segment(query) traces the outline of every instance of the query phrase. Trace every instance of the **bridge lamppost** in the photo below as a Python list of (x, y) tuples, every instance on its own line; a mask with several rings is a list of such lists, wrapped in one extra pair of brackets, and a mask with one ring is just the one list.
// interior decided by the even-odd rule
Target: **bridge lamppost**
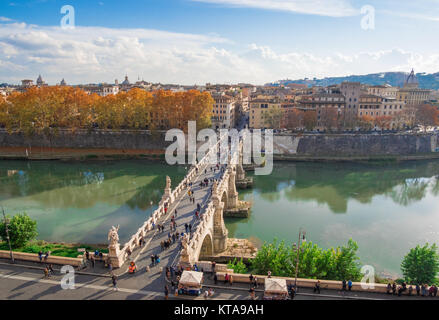
[(299, 267), (300, 257), (301, 247), (302, 243), (306, 242), (306, 237), (305, 239), (306, 233), (306, 232), (304, 229), (300, 228), (299, 233), (298, 247), (296, 244), (293, 245), (297, 252), (296, 266), (295, 275), (295, 282), (294, 286), (296, 291), (297, 291), (297, 280)]

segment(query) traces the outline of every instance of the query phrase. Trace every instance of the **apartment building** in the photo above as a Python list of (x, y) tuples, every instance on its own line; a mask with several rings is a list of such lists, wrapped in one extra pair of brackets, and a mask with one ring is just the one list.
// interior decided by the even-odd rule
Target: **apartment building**
[(387, 98), (392, 98), (396, 99), (397, 98), (397, 94), (399, 90), (397, 87), (393, 87), (389, 85), (379, 85), (375, 86), (369, 86), (367, 89), (368, 94), (375, 95)]
[(238, 110), (237, 105), (237, 101), (238, 99), (230, 95), (228, 95), (224, 92), (215, 92), (211, 93), (212, 97), (215, 101), (213, 108), (212, 123), (212, 128), (217, 129), (229, 129), (234, 127), (236, 123)]
[(332, 127), (336, 125), (334, 122), (335, 118), (340, 121), (344, 121), (346, 106), (346, 99), (344, 95), (336, 93), (317, 93), (317, 94), (302, 96), (298, 104), (299, 104), (298, 108), (305, 111), (309, 111), (312, 110), (316, 112), (317, 120), (317, 130), (322, 130), (328, 127), (329, 119), (332, 123), (329, 125)]
[(249, 127), (252, 129), (258, 129), (271, 128), (271, 125), (267, 123), (266, 118), (264, 115), (268, 112), (274, 111), (275, 112), (282, 112), (281, 104), (281, 100), (277, 97), (266, 97), (264, 98), (257, 98), (250, 101), (249, 120)]
[(367, 117), (370, 119), (375, 120), (379, 118), (385, 119), (383, 118), (389, 119), (385, 125), (386, 127), (381, 129), (394, 129), (403, 125), (410, 121), (410, 118), (415, 114), (407, 114), (401, 117), (401, 114), (407, 111), (405, 101), (400, 101), (394, 98), (390, 98), (367, 94), (368, 95), (360, 95), (360, 103), (358, 116), (361, 118)]

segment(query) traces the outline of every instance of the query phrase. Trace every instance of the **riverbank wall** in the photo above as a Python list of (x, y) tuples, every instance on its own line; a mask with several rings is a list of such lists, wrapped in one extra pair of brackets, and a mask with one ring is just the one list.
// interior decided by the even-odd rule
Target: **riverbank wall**
[(428, 134), (333, 134), (326, 135), (319, 134), (312, 135), (278, 135), (274, 137), (274, 143), (273, 152), (275, 160), (316, 161), (350, 161), (373, 160), (415, 160), (439, 158), (439, 140), (438, 135)]
[[(109, 130), (77, 130), (73, 132), (68, 130), (59, 130), (51, 135), (42, 133), (29, 136), (22, 133), (9, 133), (4, 130), (0, 130), (0, 158), (7, 159), (51, 160), (70, 159), (130, 159), (135, 158), (164, 159), (165, 150), (172, 142), (165, 141), (166, 132), (162, 131), (155, 132), (128, 130), (113, 131)], [(279, 134), (274, 136), (274, 159), (292, 161), (351, 161), (374, 160), (415, 160), (439, 158), (439, 134), (433, 134)]]

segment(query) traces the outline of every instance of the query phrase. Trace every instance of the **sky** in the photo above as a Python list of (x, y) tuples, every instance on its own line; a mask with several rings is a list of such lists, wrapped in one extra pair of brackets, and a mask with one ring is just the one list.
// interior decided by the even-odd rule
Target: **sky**
[[(439, 72), (439, 0), (228, 0), (0, 0), (0, 82), (17, 84), (23, 79), (36, 79), (40, 73), (49, 84), (59, 83), (63, 78), (70, 84), (122, 81), (126, 74), (132, 83), (139, 79), (151, 82), (184, 84), (227, 83), (241, 82), (259, 84), (285, 79), (317, 78), (396, 71), (408, 72), (413, 68), (418, 72), (432, 73)], [(71, 10), (61, 10), (68, 4)]]

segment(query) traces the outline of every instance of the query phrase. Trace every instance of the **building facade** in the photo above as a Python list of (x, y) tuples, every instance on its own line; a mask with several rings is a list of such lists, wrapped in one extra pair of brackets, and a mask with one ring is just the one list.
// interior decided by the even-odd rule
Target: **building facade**
[(212, 93), (212, 97), (215, 102), (213, 107), (212, 121), (212, 129), (229, 129), (234, 127), (236, 123), (237, 117), (237, 99), (222, 92), (220, 93)]

